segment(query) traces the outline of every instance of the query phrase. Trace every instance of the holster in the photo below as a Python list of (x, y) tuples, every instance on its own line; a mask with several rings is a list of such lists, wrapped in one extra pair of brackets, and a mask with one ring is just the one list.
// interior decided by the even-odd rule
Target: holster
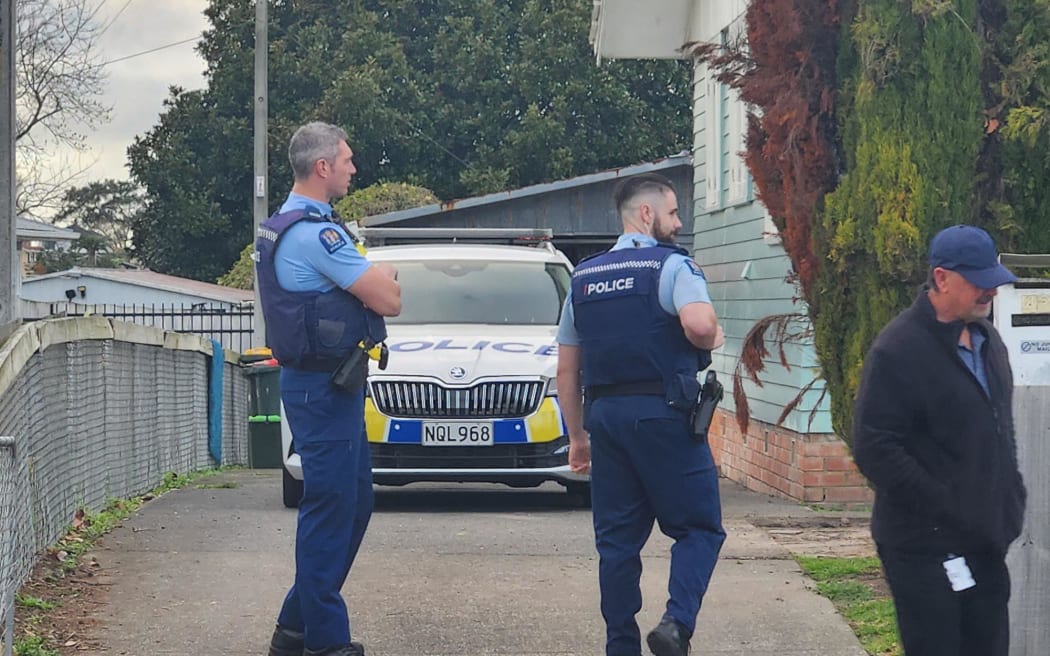
[(708, 371), (704, 383), (701, 387), (700, 394), (692, 418), (693, 438), (702, 444), (707, 441), (708, 430), (713, 419), (715, 410), (724, 395), (724, 388), (718, 380), (715, 371)]
[(363, 386), (367, 379), (369, 358), (367, 352), (360, 347), (354, 347), (350, 353), (331, 374), (330, 379), (331, 384), (337, 389), (350, 392), (355, 391)]

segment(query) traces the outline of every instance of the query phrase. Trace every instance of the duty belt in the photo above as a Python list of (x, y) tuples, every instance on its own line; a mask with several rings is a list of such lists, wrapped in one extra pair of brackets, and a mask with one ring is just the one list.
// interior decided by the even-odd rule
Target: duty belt
[(647, 395), (663, 396), (665, 392), (663, 381), (658, 380), (654, 381), (640, 381), (601, 385), (594, 385), (586, 387), (585, 396), (589, 402), (600, 398), (614, 396)]
[(300, 360), (285, 362), (281, 362), (282, 366), (308, 372), (331, 373), (338, 369), (343, 359), (321, 358), (316, 358), (308, 357)]

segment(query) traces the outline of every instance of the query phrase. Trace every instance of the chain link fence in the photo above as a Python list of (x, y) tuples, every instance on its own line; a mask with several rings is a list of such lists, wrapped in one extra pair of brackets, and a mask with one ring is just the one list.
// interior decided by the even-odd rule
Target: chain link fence
[[(248, 464), (247, 406), (248, 384), (232, 354), (223, 353), (221, 389), (211, 384), (212, 342), (193, 335), (183, 335), (98, 317), (43, 321), (23, 326), (0, 347), (0, 613), (8, 625), (14, 609), (16, 592), (33, 567), (40, 552), (60, 538), (79, 508), (100, 511), (110, 499), (132, 498), (158, 486), (167, 472), (185, 473), (217, 466)], [(209, 413), (217, 411), (221, 404), (221, 463), (215, 461), (209, 448)], [(11, 650), (10, 635), (2, 641)]]
[(14, 485), (14, 438), (9, 436), (0, 436), (0, 537), (0, 591), (0, 617), (3, 621), (0, 629), (2, 636), (0, 643), (4, 648), (4, 656), (11, 656), (13, 649), (14, 617), (14, 595), (5, 592), (18, 589), (14, 574), (14, 567), (7, 560), (13, 556), (15, 539), (14, 530), (9, 524), (13, 515), (15, 490)]

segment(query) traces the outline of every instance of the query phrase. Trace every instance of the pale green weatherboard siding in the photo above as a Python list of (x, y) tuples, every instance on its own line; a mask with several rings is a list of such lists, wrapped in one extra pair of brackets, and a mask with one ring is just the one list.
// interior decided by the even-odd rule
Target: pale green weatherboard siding
[[(733, 372), (737, 365), (744, 337), (758, 319), (775, 314), (800, 312), (801, 306), (792, 300), (796, 292), (785, 280), (791, 263), (779, 243), (768, 243), (763, 234), (768, 228), (765, 209), (759, 202), (752, 200), (729, 207), (708, 208), (706, 197), (706, 152), (707, 142), (705, 109), (706, 69), (697, 65), (694, 77), (694, 250), (697, 261), (705, 268), (712, 300), (726, 334), (726, 345), (715, 354), (713, 366), (728, 391), (722, 406), (731, 411), (736, 410), (731, 395)], [(817, 374), (817, 361), (812, 344), (787, 346), (785, 353), (790, 369), (781, 366), (779, 353), (774, 349), (767, 359), (767, 368), (762, 377), (762, 387), (746, 380), (745, 387), (753, 419), (774, 424), (784, 408)], [(799, 432), (827, 433), (832, 431), (827, 400), (819, 401), (824, 383), (818, 382), (786, 420), (784, 427)], [(724, 148), (716, 160), (723, 176), (718, 188), (720, 201), (724, 198), (725, 180), (728, 170)], [(727, 111), (721, 97), (716, 105), (719, 115), (719, 131), (723, 137)], [(753, 198), (753, 186), (749, 183), (748, 199)], [(741, 277), (747, 266), (747, 279)]]

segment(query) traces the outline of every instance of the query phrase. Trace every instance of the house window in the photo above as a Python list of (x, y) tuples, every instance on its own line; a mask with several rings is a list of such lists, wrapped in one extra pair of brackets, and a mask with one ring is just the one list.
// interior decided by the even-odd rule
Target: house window
[[(718, 81), (711, 69), (704, 64), (701, 68), (705, 96), (700, 102), (705, 118), (704, 141), (706, 177), (705, 197), (707, 210), (715, 210), (753, 201), (754, 195), (751, 177), (741, 154), (745, 147), (747, 106), (740, 100), (736, 91)], [(743, 27), (742, 21), (735, 21), (733, 25), (724, 29), (719, 36), (723, 48), (728, 47)]]

